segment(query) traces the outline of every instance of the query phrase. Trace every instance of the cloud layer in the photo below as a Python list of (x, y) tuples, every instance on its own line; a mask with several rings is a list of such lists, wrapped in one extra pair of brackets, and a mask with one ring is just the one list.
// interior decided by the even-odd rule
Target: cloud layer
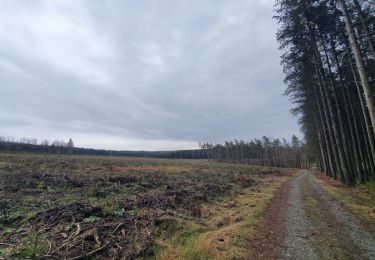
[(117, 149), (146, 149), (155, 150), (195, 148), (198, 141), (222, 142), (227, 139), (248, 139), (265, 135), (288, 137), (299, 131), (295, 121), (289, 114), (290, 105), (283, 93), (283, 76), (275, 39), (276, 23), (272, 20), (273, 1), (254, 1), (242, 0), (234, 1), (214, 0), (200, 1), (196, 0), (182, 1), (162, 0), (140, 1), (61, 1), (53, 0), (27, 2), (19, 0), (3, 2), (0, 11), (0, 136), (35, 137), (42, 139), (65, 139), (72, 137), (76, 145)]

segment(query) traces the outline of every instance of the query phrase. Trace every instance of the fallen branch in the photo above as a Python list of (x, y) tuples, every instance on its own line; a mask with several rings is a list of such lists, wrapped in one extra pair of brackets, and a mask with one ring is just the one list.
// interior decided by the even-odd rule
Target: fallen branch
[(100, 247), (101, 243), (99, 236), (95, 231), (94, 236), (94, 238), (96, 242), (98, 247)]
[(88, 253), (84, 255), (78, 256), (72, 258), (68, 258), (68, 260), (72, 260), (86, 258), (100, 251), (105, 248), (105, 247), (109, 245), (109, 243), (106, 244), (99, 248)]
[(12, 244), (6, 243), (0, 242), (0, 246), (15, 246)]
[(47, 255), (49, 255), (51, 251), (52, 247), (52, 243), (48, 240), (47, 241), (49, 245), (49, 249), (47, 253)]
[(122, 226), (126, 223), (123, 222), (121, 223), (113, 230), (112, 235)]
[(75, 233), (74, 234), (73, 232), (74, 236), (80, 235), (79, 234), (81, 230), (80, 224), (78, 223), (76, 223), (76, 225), (77, 229)]
[(49, 254), (42, 256), (41, 259), (61, 259), (59, 257), (52, 255), (47, 255)]

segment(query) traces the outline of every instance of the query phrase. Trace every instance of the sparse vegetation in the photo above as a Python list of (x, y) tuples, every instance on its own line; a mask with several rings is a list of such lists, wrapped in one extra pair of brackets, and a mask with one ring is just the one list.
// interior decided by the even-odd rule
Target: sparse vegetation
[(236, 164), (214, 163), (205, 161), (153, 159), (89, 157), (42, 155), (1, 154), (0, 161), (0, 200), (2, 211), (0, 217), (0, 255), (6, 257), (33, 258), (49, 255), (55, 257), (92, 257), (103, 259), (110, 257), (162, 259), (177, 259), (238, 258), (246, 255), (246, 245), (277, 187), (296, 172), (294, 170), (269, 168)]

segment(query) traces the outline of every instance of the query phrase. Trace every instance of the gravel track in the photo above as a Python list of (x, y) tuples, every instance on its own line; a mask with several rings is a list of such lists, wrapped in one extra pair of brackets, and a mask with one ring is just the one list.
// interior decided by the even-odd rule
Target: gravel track
[(335, 219), (337, 223), (350, 238), (354, 245), (358, 247), (361, 251), (362, 255), (364, 259), (375, 259), (375, 235), (370, 233), (365, 229), (361, 223), (361, 221), (352, 214), (348, 212), (339, 205), (320, 185), (316, 182), (310, 173), (307, 177), (307, 181), (312, 188), (314, 192), (318, 199)]
[(283, 248), (278, 258), (283, 259), (319, 259), (309, 241), (309, 235), (312, 225), (306, 217), (305, 211), (302, 202), (300, 187), (300, 183), (305, 177), (306, 179), (307, 172), (304, 173), (293, 179), (290, 184), (289, 194), (287, 202), (287, 209), (285, 213), (285, 229), (284, 231), (285, 235), (284, 239)]
[(288, 198), (285, 206), (284, 237), (282, 246), (276, 257), (278, 259), (375, 259), (375, 235), (365, 229), (365, 225), (356, 217), (340, 206), (315, 180), (313, 176), (308, 170), (290, 181)]

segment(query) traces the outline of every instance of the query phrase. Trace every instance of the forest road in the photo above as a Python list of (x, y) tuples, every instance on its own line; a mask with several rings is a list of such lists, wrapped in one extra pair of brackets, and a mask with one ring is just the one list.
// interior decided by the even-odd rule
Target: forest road
[(375, 259), (375, 234), (366, 229), (366, 225), (359, 219), (339, 205), (315, 180), (313, 174), (306, 170), (305, 172), (292, 179), (288, 184), (288, 191), (283, 212), (283, 236), (276, 253), (276, 259)]

